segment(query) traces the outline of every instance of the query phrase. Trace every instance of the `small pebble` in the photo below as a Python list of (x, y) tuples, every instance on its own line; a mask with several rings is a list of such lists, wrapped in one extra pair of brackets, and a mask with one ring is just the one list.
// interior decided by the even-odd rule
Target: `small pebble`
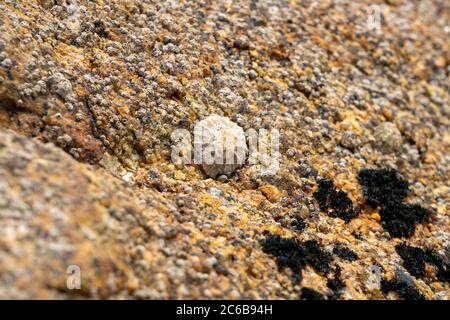
[(256, 71), (254, 70), (250, 70), (248, 73), (249, 78), (252, 80), (256, 79), (258, 75)]
[(403, 142), (402, 136), (396, 125), (390, 122), (384, 122), (375, 128), (374, 136), (375, 140), (375, 144), (378, 149), (385, 154), (397, 152), (402, 148)]

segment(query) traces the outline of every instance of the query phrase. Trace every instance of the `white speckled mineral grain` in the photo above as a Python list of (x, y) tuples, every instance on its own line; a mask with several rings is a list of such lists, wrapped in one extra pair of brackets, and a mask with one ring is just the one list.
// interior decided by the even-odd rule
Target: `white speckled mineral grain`
[(221, 175), (230, 175), (244, 164), (248, 153), (248, 149), (244, 132), (242, 128), (228, 118), (216, 115), (211, 115), (198, 123), (195, 127), (195, 141), (194, 146), (196, 159), (196, 163), (201, 164), (204, 171), (209, 177), (215, 178)]

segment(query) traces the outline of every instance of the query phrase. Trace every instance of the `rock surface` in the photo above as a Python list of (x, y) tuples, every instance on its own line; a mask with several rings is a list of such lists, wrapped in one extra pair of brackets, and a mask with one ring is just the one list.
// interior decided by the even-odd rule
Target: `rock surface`
[[(450, 16), (449, 1), (379, 1), (380, 25), (374, 29), (367, 14), (374, 1), (327, 0), (323, 1), (201, 1), (18, 0), (0, 2), (0, 298), (135, 298), (139, 299), (202, 298), (296, 299), (301, 298), (350, 299), (449, 299), (448, 275), (450, 250), (449, 185), (450, 176), (449, 51), (448, 23)], [(272, 175), (246, 163), (227, 179), (212, 180), (196, 165), (178, 166), (171, 162), (171, 133), (178, 128), (192, 132), (196, 123), (214, 114), (228, 118), (243, 129), (278, 129), (280, 133), (280, 170)], [(398, 171), (407, 183), (403, 203), (381, 193), (390, 203), (370, 204), (357, 177), (363, 169), (385, 169)], [(393, 227), (410, 217), (411, 208), (422, 215), (420, 221), (410, 221), (407, 233), (390, 234), (385, 222), (392, 212), (400, 216)], [(81, 290), (71, 290), (66, 286), (68, 266), (80, 266)], [(320, 181), (330, 181), (319, 197), (325, 205), (316, 200)], [(390, 122), (388, 133), (378, 125)], [(385, 193), (376, 180), (375, 187)], [(340, 218), (340, 212), (352, 212)]]

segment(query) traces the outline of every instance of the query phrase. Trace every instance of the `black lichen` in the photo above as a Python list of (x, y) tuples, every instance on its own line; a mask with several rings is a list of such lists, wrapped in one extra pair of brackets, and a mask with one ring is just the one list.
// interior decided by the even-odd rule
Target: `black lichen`
[(299, 283), (301, 279), (301, 271), (307, 264), (314, 268), (319, 273), (325, 275), (330, 272), (332, 259), (331, 255), (327, 252), (321, 249), (317, 242), (313, 240), (310, 240), (302, 243), (295, 239), (289, 239), (285, 238), (265, 232), (265, 238), (261, 243), (263, 251), (277, 258), (277, 262), (280, 269), (288, 268), (292, 270), (294, 279), (295, 282)]
[(391, 202), (383, 206), (380, 211), (380, 215), (382, 219), (382, 224), (392, 237), (410, 237), (414, 233), (416, 225), (425, 222), (430, 217), (431, 213), (430, 211), (416, 204), (407, 204)]
[(355, 261), (358, 259), (358, 255), (353, 251), (349, 249), (349, 248), (345, 246), (340, 244), (341, 245), (337, 245), (333, 250), (333, 253), (339, 257), (350, 262)]
[(319, 292), (316, 291), (310, 288), (302, 288), (301, 291), (301, 299), (306, 300), (325, 300), (325, 296)]
[(333, 260), (331, 255), (327, 252), (321, 249), (317, 241), (313, 240), (308, 240), (310, 241), (306, 241), (302, 247), (302, 256), (307, 264), (311, 266), (320, 273), (325, 274), (329, 273), (331, 269), (330, 265)]
[(303, 218), (299, 217), (296, 217), (292, 220), (291, 224), (297, 231), (302, 232), (305, 230), (306, 226), (306, 224)]
[(108, 37), (109, 33), (105, 26), (105, 24), (104, 22), (100, 20), (96, 20), (94, 23), (94, 30), (97, 35), (104, 38)]
[[(265, 238), (261, 242), (262, 247), (264, 252), (277, 258), (278, 267), (281, 269), (288, 268), (292, 270), (293, 274), (293, 280), (297, 283), (301, 283), (301, 272), (306, 265), (310, 265), (315, 271), (324, 276), (328, 277), (327, 285), (333, 293), (327, 296), (328, 299), (339, 299), (343, 288), (345, 288), (345, 284), (341, 278), (341, 269), (337, 265), (334, 270), (334, 275), (331, 279), (329, 276), (332, 270), (331, 265), (333, 261), (331, 254), (320, 247), (317, 241), (313, 240), (309, 240), (304, 242), (300, 242), (295, 239), (291, 239), (283, 238), (277, 235), (270, 234), (269, 232), (264, 232)], [(301, 292), (301, 299), (318, 300), (327, 298), (320, 293), (308, 288), (303, 288)]]
[(437, 276), (438, 280), (444, 282), (450, 283), (450, 263), (445, 263), (447, 264), (443, 265), (442, 269), (439, 269)]
[(403, 202), (408, 194), (409, 188), (409, 184), (396, 170), (390, 169), (362, 169), (358, 175), (358, 179), (363, 188), (364, 195), (367, 202), (373, 207), (381, 206), (380, 215), (382, 219), (382, 224), (392, 237), (409, 237), (414, 233), (416, 225), (425, 222), (432, 213), (418, 204), (407, 204)]
[(424, 250), (420, 248), (412, 247), (402, 243), (395, 247), (397, 252), (403, 260), (403, 265), (408, 271), (412, 275), (416, 277), (423, 277), (425, 272), (426, 254)]
[(358, 216), (360, 210), (354, 208), (351, 200), (345, 192), (341, 191), (337, 191), (334, 186), (332, 181), (325, 179), (321, 179), (323, 180), (318, 181), (319, 189), (314, 193), (314, 197), (319, 203), (320, 209), (332, 217), (342, 218), (347, 223), (352, 219)]
[(450, 264), (448, 260), (448, 257), (446, 262), (444, 262), (444, 260), (436, 251), (429, 249), (428, 249), (424, 252), (426, 252), (426, 262), (434, 265), (438, 270), (437, 277), (439, 281), (446, 282), (450, 282)]
[(358, 179), (359, 183), (363, 186), (363, 192), (367, 202), (369, 204), (373, 207), (382, 206), (388, 203), (394, 203), (392, 202), (400, 203), (405, 199), (408, 194), (409, 186), (408, 182), (395, 170), (391, 169), (363, 169), (359, 172)]
[(354, 231), (351, 233), (354, 238), (361, 241), (364, 241), (364, 238), (361, 232), (357, 231)]
[(262, 247), (264, 252), (271, 255), (276, 257), (278, 266), (281, 269), (287, 268), (291, 269), (293, 273), (294, 281), (299, 283), (301, 279), (300, 273), (304, 266), (304, 261), (301, 256), (302, 252), (301, 248), (302, 248), (301, 244), (295, 239), (289, 239), (283, 238), (277, 235), (273, 235), (265, 232), (266, 238), (262, 242)]
[(416, 287), (412, 284), (408, 282), (404, 281), (400, 281), (396, 278), (392, 280), (388, 280), (382, 279), (381, 282), (381, 291), (386, 294), (391, 291), (396, 292), (401, 299), (408, 300), (424, 300), (424, 297)]
[(341, 267), (337, 266), (334, 272), (334, 278), (330, 279), (328, 279), (327, 283), (327, 287), (331, 289), (332, 290), (332, 294), (327, 297), (331, 300), (336, 300), (340, 298), (342, 289), (346, 288), (345, 287), (345, 283), (342, 281), (341, 276)]
[(428, 263), (434, 265), (437, 269), (437, 277), (439, 281), (445, 282), (449, 282), (449, 266), (443, 260), (439, 254), (435, 251), (431, 249), (424, 249), (416, 247), (409, 246), (405, 244), (400, 244), (395, 247), (397, 252), (403, 260), (403, 265), (408, 272), (412, 275), (416, 277), (421, 278), (425, 275), (425, 264)]

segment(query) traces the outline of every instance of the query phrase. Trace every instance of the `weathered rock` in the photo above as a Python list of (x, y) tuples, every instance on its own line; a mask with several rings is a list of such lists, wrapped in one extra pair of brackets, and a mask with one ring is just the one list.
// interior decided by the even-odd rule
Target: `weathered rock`
[(196, 131), (197, 129), (202, 140), (198, 141), (196, 139), (194, 147), (195, 151), (202, 154), (202, 159), (201, 164), (203, 169), (208, 176), (215, 178), (220, 175), (230, 175), (244, 164), (247, 156), (248, 150), (245, 134), (242, 128), (232, 122), (229, 118), (216, 115), (212, 115), (199, 122), (196, 126)]
[(375, 128), (374, 136), (376, 145), (378, 149), (384, 153), (393, 153), (398, 152), (401, 150), (403, 143), (403, 139), (401, 134), (395, 124), (388, 122), (384, 122)]
[[(149, 237), (142, 209), (129, 191), (125, 189), (120, 180), (110, 177), (102, 170), (97, 171), (78, 163), (55, 146), (42, 144), (0, 129), (0, 218), (1, 222), (0, 235), (0, 298), (46, 299), (51, 298), (105, 298), (113, 296), (124, 290), (129, 291), (128, 285), (136, 278), (130, 266), (131, 259), (129, 252), (136, 243), (132, 238), (128, 238), (130, 233), (144, 237)], [(66, 284), (70, 274), (65, 273), (70, 266), (77, 266), (81, 273), (81, 290), (69, 290)]]

